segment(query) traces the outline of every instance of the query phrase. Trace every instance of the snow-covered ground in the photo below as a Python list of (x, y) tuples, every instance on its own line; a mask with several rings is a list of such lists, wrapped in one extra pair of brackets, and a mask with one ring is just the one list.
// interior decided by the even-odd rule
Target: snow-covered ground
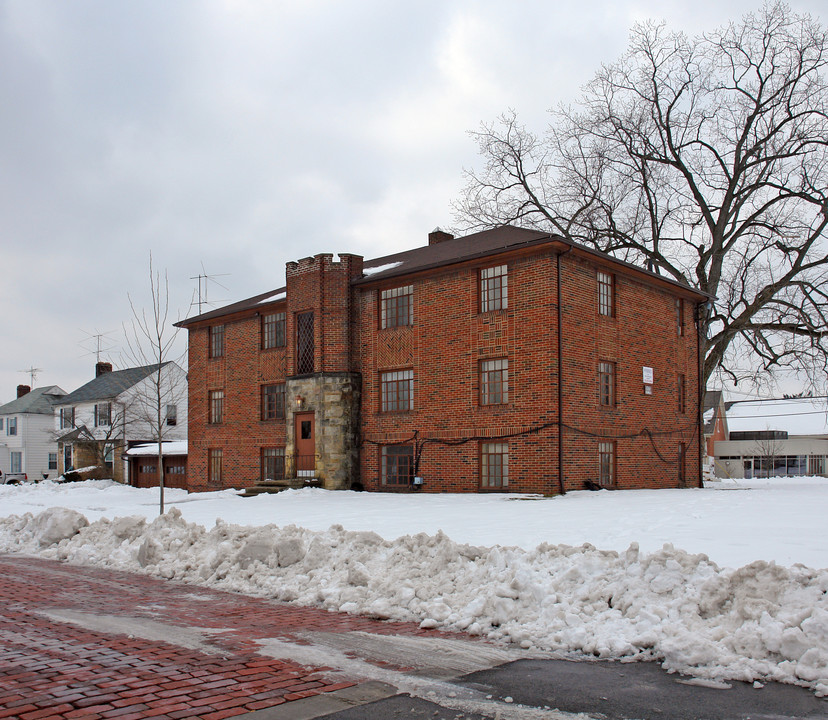
[(168, 514), (158, 519), (158, 493), (99, 481), (62, 485), (0, 486), (0, 552), (18, 552), (136, 571), (338, 610), (420, 622), (427, 627), (446, 627), (546, 651), (661, 661), (665, 667), (711, 679), (776, 680), (807, 685), (823, 696), (828, 692), (828, 480), (817, 478), (781, 478), (765, 480), (715, 482), (705, 489), (570, 493), (565, 496), (382, 494), (301, 490), (244, 500), (231, 491), (196, 494), (167, 490)]

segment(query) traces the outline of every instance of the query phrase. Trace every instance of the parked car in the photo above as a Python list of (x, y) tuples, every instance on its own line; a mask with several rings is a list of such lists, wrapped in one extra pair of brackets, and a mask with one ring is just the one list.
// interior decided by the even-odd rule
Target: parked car
[(26, 473), (4, 473), (0, 470), (0, 484), (17, 484), (28, 480)]

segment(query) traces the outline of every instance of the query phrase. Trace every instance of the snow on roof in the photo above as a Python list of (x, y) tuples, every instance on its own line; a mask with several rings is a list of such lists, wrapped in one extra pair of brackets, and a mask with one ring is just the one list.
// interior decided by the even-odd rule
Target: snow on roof
[(402, 261), (398, 261), (374, 267), (365, 267), (363, 270), (363, 275), (368, 276), (380, 273), (389, 270), (393, 269), (403, 264)]
[[(187, 441), (164, 441), (162, 444), (162, 451), (164, 455), (188, 455)], [(125, 453), (129, 456), (141, 456), (157, 454), (157, 443), (147, 443), (133, 447)]]
[(286, 299), (286, 292), (282, 292), (266, 297), (258, 301), (258, 304), (263, 304), (282, 300)]
[(738, 401), (728, 407), (726, 415), (729, 431), (734, 432), (773, 430), (787, 431), (790, 436), (801, 435), (828, 435), (828, 398), (823, 397), (772, 400)]

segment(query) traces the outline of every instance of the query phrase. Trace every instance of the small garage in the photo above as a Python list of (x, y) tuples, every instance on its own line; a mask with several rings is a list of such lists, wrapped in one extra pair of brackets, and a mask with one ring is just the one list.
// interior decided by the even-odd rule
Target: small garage
[[(157, 443), (143, 443), (130, 448), (126, 453), (129, 467), (129, 484), (135, 487), (146, 488), (158, 486), (158, 448)], [(187, 468), (188, 450), (186, 441), (162, 442), (162, 452), (164, 467), (165, 487), (187, 489)]]

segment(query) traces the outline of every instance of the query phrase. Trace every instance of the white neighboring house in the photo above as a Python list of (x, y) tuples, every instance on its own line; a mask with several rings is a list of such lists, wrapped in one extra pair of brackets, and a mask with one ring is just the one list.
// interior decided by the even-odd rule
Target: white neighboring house
[(66, 392), (56, 385), (32, 389), (26, 384), (17, 387), (17, 399), (0, 406), (0, 473), (25, 473), (29, 480), (40, 480), (47, 476), (54, 478), (58, 473), (58, 446), (54, 436), (53, 427), (54, 404)]
[(718, 477), (746, 478), (808, 475), (828, 477), (828, 397), (813, 397), (769, 400), (739, 401), (726, 403), (727, 439), (715, 441), (716, 473)]
[(133, 446), (157, 441), (157, 410), (159, 406), (155, 385), (156, 379), (160, 378), (161, 440), (187, 440), (187, 373), (174, 362), (113, 371), (111, 363), (98, 362), (96, 366), (96, 378), (56, 402), (53, 422), (59, 448), (59, 468), (61, 475), (69, 470), (95, 467), (94, 476), (111, 478), (119, 482), (126, 482), (128, 475), (126, 451)]

